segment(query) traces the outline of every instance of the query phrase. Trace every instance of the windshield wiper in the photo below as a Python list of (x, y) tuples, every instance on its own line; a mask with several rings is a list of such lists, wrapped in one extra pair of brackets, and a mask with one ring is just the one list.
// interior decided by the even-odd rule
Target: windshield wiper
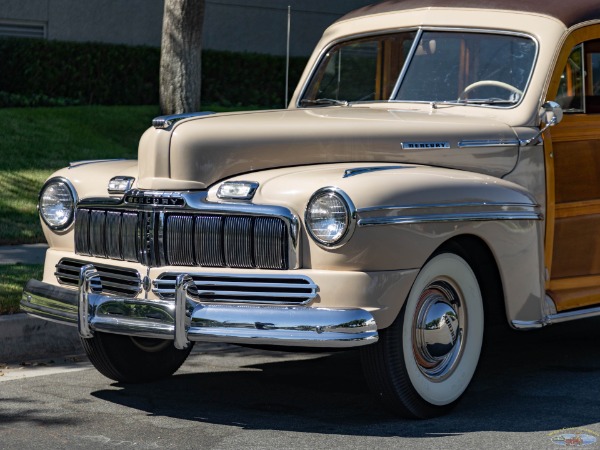
[(518, 100), (511, 100), (496, 98), (489, 98), (485, 99), (460, 99), (456, 101), (456, 103), (482, 105), (512, 105), (518, 103)]
[(315, 106), (348, 106), (349, 102), (345, 100), (339, 100), (327, 98), (321, 98), (317, 99), (304, 99), (300, 101), (301, 106), (306, 106), (310, 105)]

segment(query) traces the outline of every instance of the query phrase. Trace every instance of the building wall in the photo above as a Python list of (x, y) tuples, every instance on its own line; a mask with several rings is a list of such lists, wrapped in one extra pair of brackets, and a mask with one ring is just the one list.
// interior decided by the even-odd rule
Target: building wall
[[(45, 37), (52, 40), (90, 41), (136, 45), (160, 46), (164, 0), (0, 0), (0, 35)], [(373, 2), (369, 0), (206, 0), (203, 47), (208, 49), (241, 51), (278, 54), (286, 54), (288, 4), (291, 8), (291, 26), (290, 49), (291, 55), (308, 55), (326, 27), (348, 11)]]

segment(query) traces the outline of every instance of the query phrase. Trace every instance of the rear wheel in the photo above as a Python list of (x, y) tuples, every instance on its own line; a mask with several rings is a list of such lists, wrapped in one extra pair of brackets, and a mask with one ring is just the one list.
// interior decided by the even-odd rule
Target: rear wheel
[(381, 331), (379, 342), (363, 349), (362, 353), (364, 370), (370, 387), (388, 407), (404, 417), (417, 418), (430, 418), (446, 413), (454, 406), (469, 384), (477, 367), (483, 339), (484, 319), (481, 290), (474, 272), (465, 259), (455, 253), (440, 253), (428, 261), (418, 275), (399, 315), (389, 328)]
[(177, 350), (173, 345), (173, 341), (156, 339), (142, 338), (97, 332), (91, 339), (81, 339), (83, 347), (88, 357), (97, 370), (105, 376), (116, 381), (130, 383), (148, 382), (168, 377), (178, 370), (185, 360), (193, 347), (192, 343), (185, 350)]

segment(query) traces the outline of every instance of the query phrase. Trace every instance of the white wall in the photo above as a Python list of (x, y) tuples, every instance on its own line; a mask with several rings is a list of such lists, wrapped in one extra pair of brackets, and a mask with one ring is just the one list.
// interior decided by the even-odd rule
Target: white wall
[[(203, 48), (278, 54), (286, 54), (287, 7), (291, 5), (291, 36), (290, 47), (292, 55), (308, 55), (325, 28), (346, 12), (373, 2), (372, 0), (206, 0)], [(7, 34), (27, 33), (27, 27), (42, 27), (45, 38), (58, 40), (89, 41), (143, 45), (160, 46), (163, 8), (163, 0), (0, 0), (0, 34), (4, 28)]]

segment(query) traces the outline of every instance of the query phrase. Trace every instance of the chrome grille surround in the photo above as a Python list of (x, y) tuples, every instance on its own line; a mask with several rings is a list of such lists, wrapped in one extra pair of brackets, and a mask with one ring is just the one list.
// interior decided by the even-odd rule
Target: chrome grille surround
[(77, 204), (75, 226), (75, 252), (80, 255), (138, 262), (149, 267), (176, 266), (229, 267), (287, 270), (300, 267), (298, 247), (299, 231), (299, 219), (287, 208), (246, 203), (211, 203), (206, 200), (206, 192), (182, 192), (130, 191), (121, 199), (108, 198), (84, 199)]
[[(101, 292), (105, 293), (118, 295), (126, 297), (136, 297), (142, 290), (142, 284), (140, 275), (138, 271), (134, 269), (120, 267), (100, 264), (93, 264), (99, 274), (102, 288)], [(89, 264), (88, 262), (67, 258), (62, 258), (56, 265), (55, 275), (59, 284), (78, 288), (81, 267)]]
[[(317, 295), (318, 287), (309, 277), (302, 275), (280, 275), (213, 273), (189, 273), (193, 280), (196, 288), (188, 290), (188, 295), (198, 298), (200, 302), (239, 303), (252, 303), (286, 305), (305, 305), (311, 302)], [(177, 277), (181, 273), (165, 272), (153, 281), (153, 293), (162, 299), (174, 299)]]

